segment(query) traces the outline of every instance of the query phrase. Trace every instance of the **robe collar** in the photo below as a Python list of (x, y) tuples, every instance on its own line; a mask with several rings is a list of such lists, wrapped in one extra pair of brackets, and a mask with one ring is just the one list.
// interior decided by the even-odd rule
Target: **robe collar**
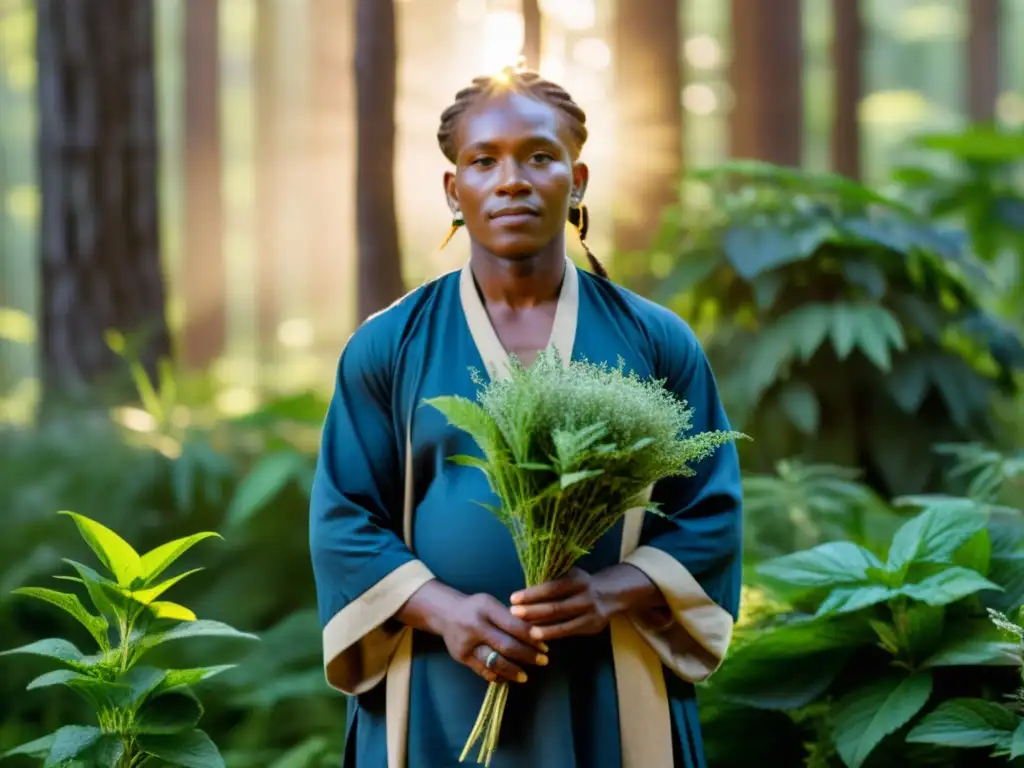
[[(469, 260), (460, 271), (460, 300), (468, 326), (477, 349), (489, 375), (497, 380), (505, 378), (510, 374), (509, 355), (498, 337), (476, 286)], [(578, 270), (571, 260), (566, 256), (564, 277), (558, 300), (551, 333), (547, 348), (556, 350), (565, 366), (571, 360), (576, 334), (580, 302)]]

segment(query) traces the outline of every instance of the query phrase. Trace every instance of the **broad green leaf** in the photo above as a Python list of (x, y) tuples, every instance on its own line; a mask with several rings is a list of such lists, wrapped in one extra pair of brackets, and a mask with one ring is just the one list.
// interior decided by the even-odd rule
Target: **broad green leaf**
[(805, 551), (783, 556), (761, 564), (757, 569), (762, 576), (789, 584), (813, 588), (823, 588), (857, 584), (867, 580), (867, 569), (881, 566), (880, 562), (871, 552), (850, 542), (841, 541), (826, 543)]
[[(124, 754), (124, 745), (120, 737), (114, 734), (105, 734), (81, 756), (83, 763), (82, 768), (120, 768), (119, 762)], [(78, 768), (74, 762), (68, 768)]]
[(965, 568), (953, 566), (930, 576), (916, 584), (905, 584), (899, 590), (901, 594), (932, 606), (947, 605), (981, 590), (1001, 590), (1001, 588), (976, 572)]
[(225, 768), (224, 761), (215, 745), (203, 731), (197, 729), (183, 734), (165, 735), (144, 735), (139, 737), (138, 744), (143, 751), (182, 768)]
[(856, 587), (841, 587), (833, 590), (821, 604), (816, 614), (817, 617), (855, 612), (888, 600), (896, 594), (895, 590), (879, 585), (867, 585)]
[(56, 736), (56, 731), (29, 742), (20, 745), (0, 754), (0, 758), (5, 758), (19, 755), (39, 759), (43, 759), (49, 754)]
[(108, 639), (109, 625), (103, 617), (94, 615), (89, 613), (76, 595), (38, 587), (23, 587), (13, 590), (14, 594), (29, 596), (49, 603), (67, 612), (82, 624), (96, 641), (99, 647), (105, 651), (109, 646)]
[(306, 456), (293, 452), (279, 452), (264, 456), (240, 482), (230, 503), (226, 515), (226, 524), (233, 528), (241, 526), (262, 509), (292, 481), (296, 478), (300, 469), (305, 466)]
[(140, 645), (143, 652), (170, 641), (195, 637), (220, 637), (237, 639), (258, 640), (258, 636), (253, 634), (240, 631), (226, 624), (210, 620), (199, 620), (180, 624), (166, 631), (143, 636), (140, 641)]
[(921, 664), (921, 668), (956, 666), (1019, 666), (1021, 660), (1017, 642), (1006, 641), (1002, 633), (990, 621), (983, 621), (962, 619), (956, 624), (935, 653)]
[(912, 659), (917, 660), (930, 656), (941, 643), (946, 623), (946, 609), (942, 606), (934, 606), (916, 602), (910, 602), (898, 606), (893, 615), (893, 625), (900, 639), (900, 646)]
[(238, 667), (232, 664), (200, 668), (167, 670), (165, 678), (157, 690), (159, 691), (171, 689), (180, 686), (193, 686), (223, 672)]
[(51, 748), (44, 764), (44, 768), (62, 768), (70, 761), (83, 754), (104, 736), (99, 728), (91, 726), (68, 725), (58, 729), (55, 733)]
[(60, 638), (52, 638), (36, 641), (20, 647), (0, 652), (0, 656), (15, 654), (31, 654), (51, 658), (61, 662), (66, 666), (75, 670), (84, 671), (96, 661), (93, 657), (87, 657), (81, 653), (73, 643)]
[(846, 695), (834, 705), (834, 740), (837, 750), (848, 768), (859, 768), (883, 739), (909, 722), (925, 705), (932, 692), (932, 677), (927, 673), (904, 678), (888, 677), (872, 682)]
[(795, 381), (787, 384), (779, 393), (779, 404), (793, 425), (804, 435), (812, 435), (817, 432), (820, 421), (820, 406), (817, 396), (812, 387), (805, 382)]
[(115, 582), (105, 578), (89, 567), (64, 557), (64, 561), (73, 567), (79, 575), (78, 582), (84, 584), (97, 612), (115, 621), (122, 618), (126, 612), (126, 600), (123, 592)]
[(157, 601), (150, 603), (147, 607), (149, 612), (154, 619), (185, 621), (193, 621), (197, 620), (196, 614), (190, 609), (186, 607), (172, 602), (164, 601)]
[(84, 516), (70, 511), (63, 511), (59, 513), (72, 517), (81, 535), (105, 567), (113, 574), (119, 585), (128, 587), (142, 574), (140, 557), (133, 548), (116, 533), (103, 525)]
[(187, 577), (203, 570), (203, 568), (195, 568), (168, 579), (157, 585), (138, 590), (135, 590), (130, 593), (133, 599), (144, 605), (148, 605), (165, 592), (177, 583)]
[(126, 685), (121, 683), (88, 676), (80, 676), (66, 682), (67, 686), (73, 690), (98, 710), (111, 709), (117, 707), (130, 696), (130, 688)]
[(733, 225), (724, 233), (722, 246), (727, 257), (740, 277), (749, 282), (760, 274), (769, 271), (786, 264), (805, 259), (809, 254), (803, 244), (793, 235), (775, 226)]
[(206, 539), (214, 537), (221, 538), (220, 534), (213, 532), (201, 532), (163, 544), (144, 554), (141, 558), (142, 577), (147, 586), (188, 550), (196, 544)]
[(1024, 719), (1022, 719), (1012, 734), (1010, 742), (1010, 759), (1012, 760), (1024, 755)]
[(120, 707), (134, 709), (150, 695), (166, 687), (168, 671), (156, 668), (140, 665), (135, 665), (116, 681), (125, 689), (125, 698), (118, 703)]
[(922, 743), (959, 748), (978, 748), (998, 746), (1007, 742), (1019, 726), (1020, 718), (1008, 709), (994, 702), (977, 699), (963, 698), (942, 702), (935, 710), (924, 717), (907, 735), (906, 740), (912, 743)]
[(40, 675), (34, 679), (26, 686), (26, 690), (33, 690), (39, 688), (48, 687), (54, 685), (65, 684), (72, 680), (78, 679), (82, 677), (81, 673), (67, 669), (58, 669)]
[(187, 687), (180, 687), (175, 690), (153, 696), (141, 706), (133, 722), (134, 731), (139, 734), (171, 734), (192, 729), (202, 717), (203, 708), (199, 701)]
[(892, 572), (903, 570), (912, 563), (948, 563), (956, 550), (986, 526), (986, 516), (980, 513), (972, 513), (952, 505), (938, 504), (927, 509), (904, 524), (896, 533), (889, 551), (886, 569)]

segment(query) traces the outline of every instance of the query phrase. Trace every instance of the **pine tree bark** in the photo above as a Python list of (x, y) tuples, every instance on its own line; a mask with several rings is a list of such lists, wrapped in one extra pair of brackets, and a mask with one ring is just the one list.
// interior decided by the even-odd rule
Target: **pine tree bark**
[(387, 306), (403, 294), (403, 285), (395, 197), (395, 105), (397, 93), (397, 50), (395, 6), (392, 0), (357, 0), (355, 62), (357, 119), (356, 220), (358, 252), (358, 281), (357, 318), (359, 322)]
[(617, 169), (616, 218), (614, 224), (614, 239), (617, 250), (626, 252), (646, 249), (655, 235), (664, 208), (677, 202), (683, 164), (682, 66), (680, 60), (680, 2), (637, 3), (618, 0), (613, 48), (615, 52), (614, 71), (618, 142), (630, 150), (621, 155), (624, 165)]
[(861, 13), (860, 0), (833, 0), (833, 43), (832, 56), (835, 73), (834, 104), (834, 116), (830, 142), (832, 166), (835, 171), (850, 178), (859, 179), (861, 175), (861, 141), (859, 121), (859, 106), (863, 93), (862, 54), (864, 42), (864, 27)]
[(45, 406), (68, 401), (94, 401), (101, 393), (101, 387), (123, 375), (123, 364), (108, 347), (105, 334), (112, 329), (139, 338), (138, 357), (152, 371), (158, 358), (171, 352), (165, 313), (165, 285), (160, 263), (157, 176), (158, 167), (152, 0), (37, 0), (38, 105), (38, 157), (42, 211), (40, 224), (41, 306), (40, 352)]

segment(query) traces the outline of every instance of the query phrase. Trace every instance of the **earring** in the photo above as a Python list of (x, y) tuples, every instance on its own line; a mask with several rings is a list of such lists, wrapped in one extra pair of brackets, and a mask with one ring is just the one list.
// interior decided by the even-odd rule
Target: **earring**
[(464, 220), (461, 211), (456, 211), (453, 215), (453, 217), (450, 229), (440, 246), (439, 250), (443, 250), (454, 236), (460, 227), (464, 226)]
[(569, 221), (578, 231), (581, 243), (586, 247), (585, 241), (589, 227), (589, 214), (585, 205), (581, 203), (569, 208)]

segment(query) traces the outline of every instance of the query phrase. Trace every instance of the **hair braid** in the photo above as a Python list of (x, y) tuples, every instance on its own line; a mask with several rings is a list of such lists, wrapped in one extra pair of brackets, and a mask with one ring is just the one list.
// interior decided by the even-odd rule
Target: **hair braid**
[[(456, 137), (459, 123), (464, 114), (482, 99), (503, 91), (512, 91), (532, 97), (557, 109), (567, 118), (567, 124), (573, 139), (571, 150), (574, 159), (578, 158), (588, 137), (585, 112), (564, 88), (529, 70), (507, 68), (498, 76), (480, 76), (473, 79), (470, 85), (457, 92), (454, 102), (442, 112), (437, 137), (441, 151), (450, 162), (457, 163)], [(589, 216), (584, 205), (570, 209), (569, 220), (579, 231), (581, 244), (585, 251), (592, 270), (601, 277), (608, 279), (607, 270), (590, 249), (585, 240), (589, 224)]]

